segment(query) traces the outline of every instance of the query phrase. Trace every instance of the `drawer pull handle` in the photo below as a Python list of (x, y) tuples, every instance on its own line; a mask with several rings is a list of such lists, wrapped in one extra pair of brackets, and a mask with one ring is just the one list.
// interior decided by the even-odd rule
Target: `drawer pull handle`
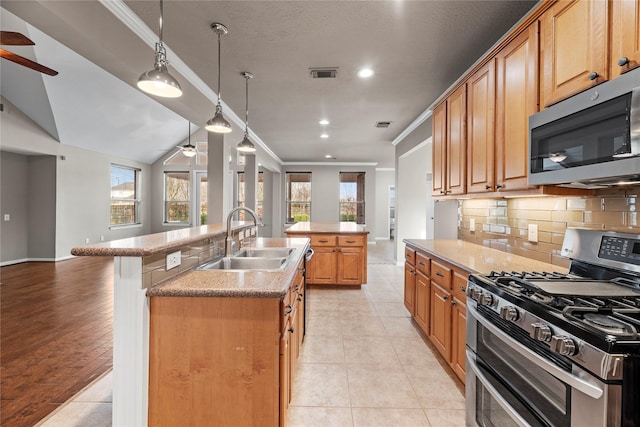
[(460, 285), (459, 288), (462, 292), (466, 292), (466, 288), (464, 286)]
[(293, 309), (291, 305), (287, 305), (287, 307), (285, 309), (284, 314), (287, 315), (291, 313)]
[(455, 300), (451, 300), (450, 303), (452, 306), (456, 304), (456, 301)]
[(449, 296), (445, 295), (441, 297), (443, 301), (445, 301), (449, 298), (447, 297)]
[(346, 243), (356, 243), (356, 241), (354, 240), (347, 240)]
[(303, 294), (299, 294), (297, 299), (299, 300), (297, 301), (302, 301), (303, 299)]
[(291, 333), (294, 333), (294, 328), (292, 327), (287, 330)]
[(444, 275), (438, 271), (436, 271), (435, 274), (440, 277), (444, 278)]
[(319, 240), (320, 243), (328, 243), (328, 240)]
[(425, 266), (425, 263), (421, 261), (417, 263), (420, 264), (418, 265)]

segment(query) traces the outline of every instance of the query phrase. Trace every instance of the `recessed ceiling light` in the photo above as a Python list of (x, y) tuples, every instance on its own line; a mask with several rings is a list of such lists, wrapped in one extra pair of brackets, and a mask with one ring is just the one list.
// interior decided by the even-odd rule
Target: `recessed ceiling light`
[(330, 121), (326, 119), (321, 119), (319, 122), (320, 125), (326, 125), (330, 124)]
[(326, 133), (324, 133), (319, 136), (324, 139), (329, 138), (329, 135)]
[(326, 157), (325, 158), (329, 159), (332, 158), (332, 155), (328, 154), (324, 156)]
[(363, 68), (358, 71), (357, 74), (360, 78), (368, 78), (374, 75), (374, 71), (371, 69), (367, 68)]

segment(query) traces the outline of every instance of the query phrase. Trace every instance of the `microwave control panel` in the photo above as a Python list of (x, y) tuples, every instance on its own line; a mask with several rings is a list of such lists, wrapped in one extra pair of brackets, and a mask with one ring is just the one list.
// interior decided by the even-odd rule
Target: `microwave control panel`
[(605, 259), (640, 265), (640, 240), (610, 236), (603, 236), (600, 246), (598, 257)]

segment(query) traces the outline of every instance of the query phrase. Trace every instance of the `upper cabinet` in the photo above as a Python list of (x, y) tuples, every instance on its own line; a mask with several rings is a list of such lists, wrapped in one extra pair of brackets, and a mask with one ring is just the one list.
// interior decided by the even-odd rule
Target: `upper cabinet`
[(433, 196), (440, 196), (465, 194), (466, 190), (466, 100), (465, 87), (462, 86), (447, 98), (447, 100), (434, 109), (432, 122), (433, 130), (432, 138), (433, 170)]
[(541, 58), (542, 82), (541, 95), (544, 108), (572, 95), (587, 89), (608, 79), (607, 56), (608, 33), (607, 16), (609, 2), (589, 0), (557, 1), (541, 16)]
[(467, 86), (468, 103), (467, 110), (467, 191), (471, 193), (495, 191), (494, 184), (494, 156), (495, 136), (494, 132), (495, 114), (495, 68), (493, 59), (468, 79)]
[(524, 190), (529, 188), (527, 180), (529, 155), (528, 150), (528, 120), (529, 116), (538, 112), (538, 26), (536, 22), (499, 51), (496, 57), (497, 80), (496, 85), (496, 129), (495, 133), (496, 145), (496, 190), (501, 191)]
[(612, 4), (611, 58), (611, 77), (614, 78), (627, 71), (640, 65), (640, 2), (636, 0), (615, 0)]

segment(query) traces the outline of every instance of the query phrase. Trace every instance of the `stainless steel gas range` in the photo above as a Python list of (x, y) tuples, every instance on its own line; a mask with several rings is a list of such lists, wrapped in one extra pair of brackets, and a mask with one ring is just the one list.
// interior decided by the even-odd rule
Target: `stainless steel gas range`
[(623, 427), (640, 426), (640, 235), (576, 229), (567, 229), (562, 252), (572, 259), (569, 274), (546, 272), (493, 272), (488, 275), (470, 275), (467, 290), (467, 336), (466, 421), (468, 426), (524, 426)]

